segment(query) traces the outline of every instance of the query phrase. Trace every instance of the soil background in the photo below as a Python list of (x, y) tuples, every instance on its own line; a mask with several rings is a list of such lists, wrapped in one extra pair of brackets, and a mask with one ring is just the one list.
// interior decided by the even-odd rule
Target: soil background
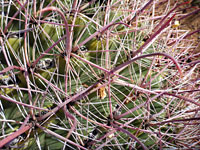
[[(190, 32), (190, 33), (197, 30), (200, 30), (200, 0), (170, 0), (170, 6), (172, 9), (175, 5), (180, 4), (184, 2), (188, 2), (188, 4), (185, 4), (181, 6), (177, 9), (177, 14), (181, 14), (181, 16), (185, 17), (184, 19), (180, 19), (180, 26), (178, 28), (182, 30), (189, 30)], [(193, 34), (189, 37), (186, 38), (191, 39), (192, 39), (196, 48), (190, 50), (191, 53), (195, 54), (200, 53), (200, 35), (200, 31)], [(156, 9), (157, 12), (155, 13), (161, 13), (164, 11), (166, 7), (169, 3), (164, 0), (162, 5), (159, 6), (158, 9)], [(198, 56), (199, 60), (200, 58), (200, 54)], [(196, 55), (195, 60), (197, 57)], [(178, 17), (180, 18), (180, 16)]]

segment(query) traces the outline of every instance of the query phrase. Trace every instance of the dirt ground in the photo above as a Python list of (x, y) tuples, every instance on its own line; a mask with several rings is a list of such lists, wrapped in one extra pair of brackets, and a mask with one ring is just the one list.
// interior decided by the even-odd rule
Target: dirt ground
[[(161, 14), (165, 9), (168, 4), (170, 4), (170, 9), (172, 9), (176, 4), (180, 4), (184, 2), (188, 2), (188, 4), (185, 4), (176, 9), (177, 14), (181, 14), (181, 17), (175, 18), (180, 20), (180, 25), (178, 28), (181, 30), (187, 30), (191, 32), (199, 30), (199, 32), (197, 32), (186, 38), (188, 39), (192, 39), (192, 40), (194, 43), (194, 47), (197, 47), (195, 48), (190, 50), (190, 55), (194, 55), (195, 53), (195, 57), (192, 58), (193, 62), (195, 60), (200, 60), (200, 0), (170, 0), (170, 2), (166, 0), (161, 1), (162, 4), (158, 6), (158, 9), (156, 9), (156, 13)], [(185, 19), (180, 19), (180, 18), (183, 16), (184, 18)]]
[[(200, 30), (200, 0), (170, 0), (170, 6), (172, 9), (176, 4), (180, 4), (184, 2), (188, 2), (188, 4), (185, 4), (181, 6), (177, 9), (177, 14), (181, 14), (182, 16), (186, 16), (185, 18), (184, 19), (180, 19), (180, 24), (179, 29), (185, 30), (189, 30), (191, 32), (199, 29)], [(193, 40), (194, 42), (195, 40), (195, 46), (196, 44), (197, 48), (192, 50), (196, 55), (196, 53), (200, 53), (200, 31), (188, 37), (188, 38)], [(163, 0), (163, 4), (159, 6), (158, 5), (158, 9), (156, 9), (156, 13), (162, 13), (165, 9), (167, 4), (168, 6), (169, 2), (169, 1), (167, 1)], [(192, 13), (193, 11), (193, 14), (191, 15), (188, 14)], [(187, 17), (186, 15), (188, 15)], [(199, 56), (200, 58), (200, 55)]]
[[(190, 4), (187, 4), (187, 7), (186, 5), (181, 8), (183, 8), (183, 12), (184, 14), (188, 14), (195, 11), (196, 9), (196, 13), (193, 14), (187, 17), (180, 21), (181, 23), (181, 24), (180, 28), (182, 29), (194, 31), (200, 29), (200, 1), (198, 0), (190, 0)], [(195, 45), (197, 45), (197, 48), (192, 52), (196, 53), (200, 53), (200, 31), (196, 33), (191, 36), (190, 38), (194, 40), (195, 41)], [(200, 54), (198, 58), (200, 59)], [(179, 0), (182, 1), (184, 2), (184, 0)]]

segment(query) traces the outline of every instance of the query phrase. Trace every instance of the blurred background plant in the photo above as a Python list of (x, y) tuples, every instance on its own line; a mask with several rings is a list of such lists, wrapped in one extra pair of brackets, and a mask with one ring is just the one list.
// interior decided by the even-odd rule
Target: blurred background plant
[(24, 0), (1, 1), (1, 11), (0, 16), (1, 27), (0, 40), (1, 44), (0, 55), (0, 140), (0, 148), (5, 149), (118, 149), (169, 149), (200, 148), (199, 137), (200, 132), (199, 127), (200, 120), (199, 108), (200, 104), (199, 63), (199, 43), (194, 37), (200, 32), (200, 28), (185, 28), (187, 19), (199, 13), (199, 3), (195, 1), (146, 0), (142, 1), (138, 0), (131, 1), (127, 0), (62, 0), (58, 1), (52, 0), (34, 1)]

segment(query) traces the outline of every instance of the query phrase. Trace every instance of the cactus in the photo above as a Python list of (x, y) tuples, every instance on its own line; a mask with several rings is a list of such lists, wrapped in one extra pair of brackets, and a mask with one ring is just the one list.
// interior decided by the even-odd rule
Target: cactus
[[(162, 16), (158, 22), (151, 21), (150, 12), (154, 12), (159, 7), (165, 4), (149, 1), (119, 1), (115, 0), (93, 1), (62, 0), (58, 1), (25, 1), (11, 1), (3, 1), (5, 8), (1, 7), (1, 21), (2, 30), (0, 35), (1, 49), (0, 54), (1, 58), (0, 87), (0, 123), (0, 148), (5, 149), (162, 149), (185, 148), (198, 148), (199, 144), (192, 139), (199, 134), (192, 135), (186, 131), (192, 129), (187, 123), (196, 128), (195, 120), (199, 117), (193, 113), (200, 105), (196, 97), (198, 92), (193, 88), (198, 86), (198, 82), (193, 82), (198, 68), (194, 67), (185, 68), (188, 64), (180, 64), (179, 59), (182, 55), (181, 51), (188, 49), (193, 45), (188, 42), (183, 48), (179, 48), (190, 34), (179, 32), (179, 26), (173, 27), (175, 9), (189, 3), (180, 3), (158, 17)], [(180, 37), (169, 38), (174, 31)], [(187, 97), (188, 92), (195, 92), (191, 96)], [(185, 88), (190, 84), (194, 85), (190, 88)], [(184, 141), (180, 139), (191, 139)]]

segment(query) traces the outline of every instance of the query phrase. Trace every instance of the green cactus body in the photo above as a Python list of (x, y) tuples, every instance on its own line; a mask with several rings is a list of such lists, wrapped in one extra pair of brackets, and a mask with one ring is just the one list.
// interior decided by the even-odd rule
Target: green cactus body
[[(0, 20), (2, 29), (1, 37), (3, 41), (5, 52), (0, 49), (0, 70), (8, 69), (7, 73), (1, 71), (0, 82), (1, 87), (0, 94), (9, 98), (16, 100), (12, 103), (1, 98), (0, 101), (0, 119), (1, 137), (0, 142), (10, 134), (15, 133), (28, 116), (34, 114), (37, 119), (29, 118), (28, 123), (37, 123), (59, 135), (54, 136), (35, 126), (30, 131), (25, 133), (26, 140), (19, 141), (14, 144), (15, 148), (10, 145), (7, 149), (51, 149), (55, 150), (66, 149), (82, 149), (81, 146), (87, 149), (143, 149), (140, 143), (132, 137), (135, 137), (147, 147), (153, 149), (158, 149), (163, 145), (162, 149), (173, 148), (180, 148), (175, 145), (180, 144), (182, 149), (195, 143), (184, 146), (178, 139), (182, 132), (185, 133), (183, 124), (179, 122), (173, 123), (173, 126), (164, 122), (176, 119), (183, 119), (178, 114), (185, 115), (196, 112), (198, 104), (191, 113), (186, 111), (187, 101), (183, 101), (185, 105), (183, 109), (181, 105), (180, 98), (173, 96), (174, 100), (171, 101), (172, 94), (178, 94), (184, 95), (185, 90), (184, 83), (179, 83), (181, 80), (177, 79), (176, 72), (179, 72), (168, 67), (164, 70), (168, 60), (167, 56), (160, 56), (160, 54), (146, 57), (141, 57), (147, 54), (151, 54), (157, 52), (166, 52), (169, 48), (164, 40), (172, 40), (170, 34), (165, 39), (162, 36), (168, 35), (168, 27), (158, 35), (160, 39), (153, 39), (141, 52), (134, 56), (134, 52), (143, 47), (148, 40), (152, 38), (154, 28), (158, 21), (156, 14), (151, 10), (156, 8), (157, 2), (144, 9), (143, 1), (122, 1), (118, 0), (102, 1), (90, 1), (84, 0), (80, 1), (64, 0), (57, 1), (48, 0), (44, 1), (27, 1), (27, 5), (21, 9), (24, 2), (20, 1), (4, 1), (4, 9), (0, 3), (0, 9), (5, 12), (0, 14)], [(159, 95), (162, 91), (173, 90), (171, 83), (175, 84), (177, 82), (182, 85), (178, 86), (177, 93), (170, 92), (168, 96), (163, 94), (151, 101), (150, 100)], [(67, 43), (65, 38), (54, 46), (55, 43), (68, 33), (65, 26), (64, 16), (69, 26), (69, 31), (71, 38), (67, 37), (71, 43)], [(16, 101), (19, 102), (33, 106), (40, 107), (40, 110), (16, 104)], [(65, 138), (76, 122), (76, 125), (66, 143)], [(12, 84), (8, 74), (12, 74), (18, 82)], [(5, 25), (6, 26), (11, 19), (13, 21), (4, 34)], [(72, 49), (70, 56), (66, 53), (68, 46)], [(173, 71), (175, 75), (171, 78), (166, 75)], [(138, 57), (141, 58), (128, 64), (127, 62)], [(25, 77), (25, 71), (27, 68), (27, 77), (29, 81), (29, 86)], [(49, 112), (53, 112), (52, 116), (44, 117)], [(197, 74), (194, 81), (190, 82), (187, 86), (197, 81)], [(26, 38), (19, 35), (26, 32)], [(20, 13), (14, 17), (13, 16), (19, 9)], [(197, 122), (187, 121), (190, 125)], [(120, 69), (115, 69), (121, 65), (125, 65)], [(183, 136), (182, 139), (186, 139), (190, 136)], [(196, 105), (196, 101), (191, 100), (191, 102)], [(162, 22), (164, 25), (168, 17)], [(16, 36), (11, 36), (14, 32), (16, 32)], [(194, 90), (196, 86), (193, 86), (190, 90)], [(176, 43), (178, 48), (183, 47)], [(48, 109), (48, 111), (41, 110), (42, 108)], [(5, 54), (9, 61), (6, 62)], [(24, 26), (27, 20), (27, 27)], [(172, 32), (176, 32), (181, 35), (177, 30)], [(64, 106), (65, 101), (69, 102)], [(180, 131), (176, 128), (180, 126)], [(134, 21), (128, 22), (133, 18)], [(160, 62), (157, 66), (156, 61)], [(105, 27), (110, 24), (109, 28)], [(92, 38), (88, 38), (95, 34)], [(197, 94), (197, 90), (193, 94)], [(46, 119), (40, 120), (43, 117)]]
[(11, 55), (11, 59), (13, 59), (13, 61), (13, 63), (16, 63), (16, 61), (15, 62), (14, 60), (16, 60), (20, 57), (22, 58), (22, 54), (21, 56), (22, 53), (21, 48), (23, 45), (23, 38), (13, 37), (14, 38), (10, 37), (12, 38), (8, 38), (7, 43), (6, 42), (7, 47), (9, 50)]
[(60, 38), (62, 34), (63, 29), (62, 28), (62, 27), (49, 24), (45, 23), (41, 25), (41, 29), (42, 27), (41, 32), (39, 37), (38, 39), (40, 44), (41, 42), (40, 48), (41, 46), (41, 49), (45, 50)]

